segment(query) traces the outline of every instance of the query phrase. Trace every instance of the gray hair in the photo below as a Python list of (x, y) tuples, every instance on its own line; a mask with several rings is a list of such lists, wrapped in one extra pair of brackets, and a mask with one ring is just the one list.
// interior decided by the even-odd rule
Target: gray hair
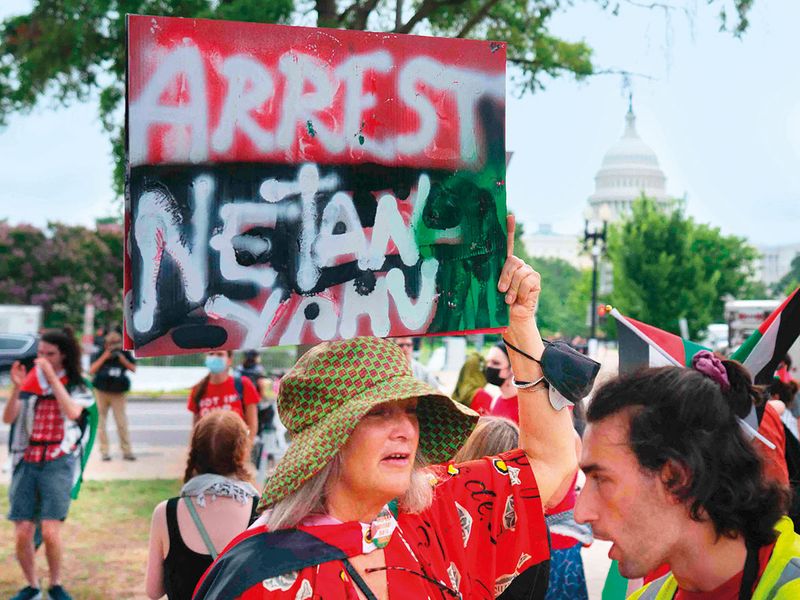
[[(270, 508), (266, 521), (267, 526), (270, 531), (295, 527), (311, 515), (327, 515), (327, 492), (331, 482), (337, 479), (341, 472), (341, 458), (338, 453), (332, 460), (294, 492), (277, 502)], [(418, 451), (415, 457), (415, 462), (408, 489), (399, 499), (399, 509), (407, 513), (419, 513), (431, 506), (433, 495), (432, 475), (427, 472), (425, 459)]]

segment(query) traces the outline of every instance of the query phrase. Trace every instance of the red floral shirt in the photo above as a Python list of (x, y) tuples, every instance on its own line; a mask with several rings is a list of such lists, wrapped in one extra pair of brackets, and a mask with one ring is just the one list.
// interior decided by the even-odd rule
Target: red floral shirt
[[(549, 553), (546, 528), (538, 489), (533, 472), (522, 450), (514, 450), (498, 456), (456, 465), (441, 465), (433, 468), (437, 478), (432, 505), (420, 514), (399, 513), (396, 527), (384, 551), (389, 596), (394, 600), (457, 597), (454, 592), (469, 600), (493, 599), (508, 589), (539, 590), (542, 598), (546, 587)], [(229, 585), (245, 576), (243, 564), (251, 570), (270, 543), (270, 533), (262, 526), (247, 531), (235, 538), (206, 573), (195, 591), (195, 599), (219, 597), (223, 588), (226, 596), (246, 599), (303, 599), (348, 600), (357, 598), (355, 586), (342, 560), (331, 560), (258, 580), (241, 593), (230, 595)], [(298, 529), (351, 557), (363, 553), (362, 527), (359, 522), (302, 527)], [(301, 556), (300, 551), (283, 554)], [(261, 546), (259, 536), (265, 536)]]

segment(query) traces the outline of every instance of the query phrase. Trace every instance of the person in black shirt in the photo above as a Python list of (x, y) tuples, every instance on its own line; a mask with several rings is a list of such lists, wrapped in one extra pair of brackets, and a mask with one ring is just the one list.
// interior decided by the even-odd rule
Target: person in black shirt
[(250, 436), (244, 421), (231, 410), (215, 410), (201, 418), (193, 428), (183, 486), (179, 496), (159, 503), (154, 510), (152, 518), (145, 582), (146, 593), (150, 599), (158, 599), (166, 595), (169, 600), (191, 600), (193, 591), (199, 579), (222, 550), (255, 519), (259, 493), (254, 486), (252, 470), (248, 463), (251, 447)]
[(136, 371), (136, 361), (131, 353), (122, 349), (122, 338), (119, 332), (111, 331), (105, 337), (103, 350), (95, 355), (89, 369), (89, 373), (94, 376), (93, 385), (95, 389), (99, 414), (99, 421), (98, 425), (101, 454), (104, 461), (111, 460), (106, 422), (109, 408), (113, 411), (123, 458), (130, 461), (137, 460), (131, 448), (126, 411), (126, 395), (130, 387), (130, 380), (127, 373)]

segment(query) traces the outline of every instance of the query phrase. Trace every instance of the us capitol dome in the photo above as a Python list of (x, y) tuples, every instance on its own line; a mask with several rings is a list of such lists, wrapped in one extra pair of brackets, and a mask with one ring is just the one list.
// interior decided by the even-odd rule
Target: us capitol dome
[[(666, 177), (652, 148), (641, 139), (636, 129), (636, 119), (630, 98), (623, 135), (605, 154), (595, 177), (595, 190), (588, 198), (584, 218), (595, 223), (604, 221), (616, 222), (631, 211), (632, 204), (644, 194), (666, 208), (675, 208), (685, 203), (685, 198), (670, 197), (666, 190)], [(587, 268), (591, 261), (583, 249), (583, 235), (556, 233), (548, 223), (540, 223), (538, 230), (525, 235), (523, 239), (529, 254), (534, 257), (560, 258), (579, 268)]]
[(631, 101), (625, 119), (625, 128), (621, 139), (608, 150), (604, 156), (600, 168), (595, 176), (595, 191), (587, 198), (590, 209), (596, 219), (601, 214), (612, 222), (618, 221), (620, 217), (630, 212), (633, 202), (643, 194), (666, 207), (674, 207), (676, 200), (668, 195), (666, 189), (666, 177), (659, 165), (657, 156), (650, 146), (641, 139), (636, 129), (636, 120)]

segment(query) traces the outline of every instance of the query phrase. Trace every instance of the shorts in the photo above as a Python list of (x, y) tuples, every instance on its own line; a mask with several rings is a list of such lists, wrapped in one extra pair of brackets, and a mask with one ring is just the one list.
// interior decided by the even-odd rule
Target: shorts
[(65, 455), (54, 460), (35, 463), (20, 461), (13, 473), (9, 490), (9, 500), (10, 506), (8, 519), (12, 521), (65, 520), (71, 500), (70, 494), (72, 489), (76, 463), (78, 459), (76, 455)]

